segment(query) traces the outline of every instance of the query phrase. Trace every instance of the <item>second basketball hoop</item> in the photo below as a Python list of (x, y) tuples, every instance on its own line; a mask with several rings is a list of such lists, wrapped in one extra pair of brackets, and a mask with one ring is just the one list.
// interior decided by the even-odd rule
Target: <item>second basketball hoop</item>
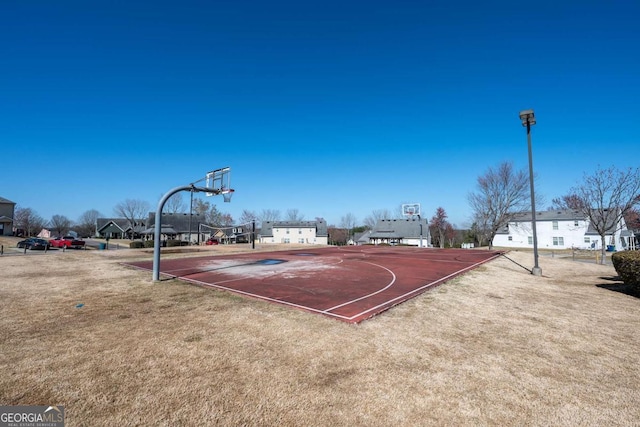
[(413, 219), (414, 216), (420, 216), (420, 204), (418, 203), (412, 203), (410, 204), (402, 204), (402, 215), (408, 219)]

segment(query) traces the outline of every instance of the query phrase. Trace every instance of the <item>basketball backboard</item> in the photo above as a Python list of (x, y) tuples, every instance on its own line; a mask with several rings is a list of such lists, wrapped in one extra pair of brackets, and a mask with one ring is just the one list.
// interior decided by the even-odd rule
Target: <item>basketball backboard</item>
[(402, 204), (402, 215), (410, 219), (414, 217), (415, 216), (420, 216), (420, 204), (418, 203), (412, 203), (410, 204)]
[(230, 202), (232, 196), (234, 191), (230, 185), (230, 167), (225, 167), (206, 173), (206, 181), (205, 188), (212, 190), (209, 192), (205, 192), (206, 196), (212, 196), (222, 194), (224, 198), (224, 202)]

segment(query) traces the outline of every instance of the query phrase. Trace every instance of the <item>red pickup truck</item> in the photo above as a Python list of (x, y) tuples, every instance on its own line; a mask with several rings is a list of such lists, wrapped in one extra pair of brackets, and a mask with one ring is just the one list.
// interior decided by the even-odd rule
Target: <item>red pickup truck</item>
[(77, 239), (71, 236), (67, 236), (63, 237), (59, 237), (55, 239), (49, 241), (51, 246), (57, 248), (76, 248), (80, 249), (85, 247), (85, 241)]

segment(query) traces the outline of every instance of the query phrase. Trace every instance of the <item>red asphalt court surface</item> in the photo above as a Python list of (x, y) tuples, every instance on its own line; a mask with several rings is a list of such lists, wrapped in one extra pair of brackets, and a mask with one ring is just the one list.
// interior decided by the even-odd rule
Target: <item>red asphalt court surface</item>
[[(358, 323), (422, 293), (499, 256), (503, 252), (482, 250), (417, 248), (413, 247), (358, 246), (354, 247), (334, 247), (272, 252), (266, 252), (161, 260), (160, 273), (165, 277), (176, 278), (199, 285), (228, 291), (285, 305), (335, 318), (350, 323)], [(152, 271), (153, 261), (125, 263), (124, 264)]]

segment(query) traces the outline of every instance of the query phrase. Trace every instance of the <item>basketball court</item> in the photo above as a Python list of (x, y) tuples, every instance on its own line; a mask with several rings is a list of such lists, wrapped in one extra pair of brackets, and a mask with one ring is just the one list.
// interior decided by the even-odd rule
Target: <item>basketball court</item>
[[(209, 287), (263, 300), (326, 316), (349, 323), (358, 323), (393, 307), (501, 255), (498, 251), (387, 246), (367, 246), (309, 248), (305, 250), (277, 251), (162, 260), (159, 270), (163, 278), (175, 278), (204, 287)], [(136, 268), (152, 271), (153, 261), (125, 263)]]

